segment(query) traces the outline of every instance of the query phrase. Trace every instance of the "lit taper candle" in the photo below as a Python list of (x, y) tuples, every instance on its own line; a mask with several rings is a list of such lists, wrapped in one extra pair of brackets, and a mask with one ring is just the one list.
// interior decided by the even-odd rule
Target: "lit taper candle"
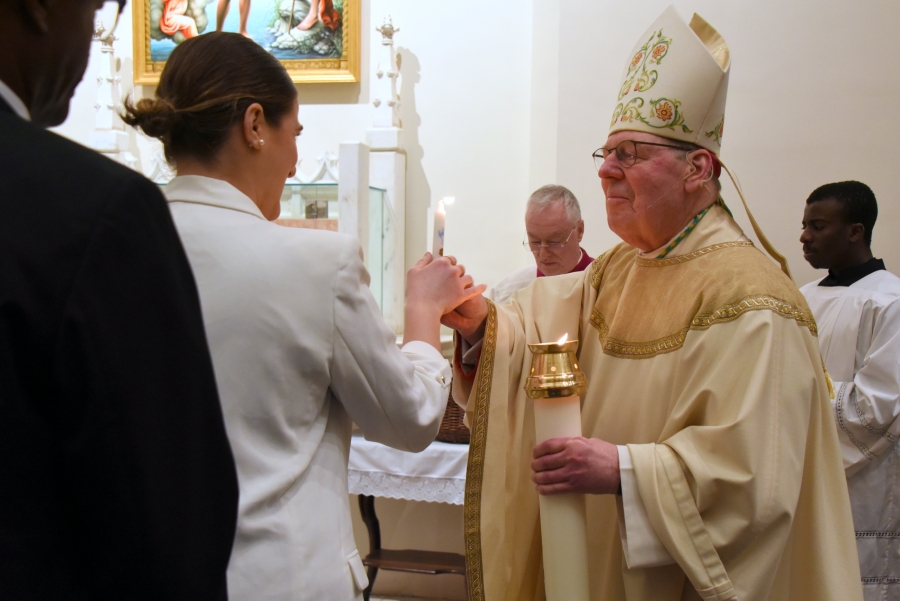
[(455, 197), (443, 197), (438, 203), (434, 212), (433, 227), (433, 233), (432, 254), (434, 258), (444, 255), (445, 234), (446, 224), (446, 207), (454, 202)]
[[(545, 590), (547, 601), (590, 601), (585, 502), (583, 494), (561, 494), (539, 496)], [(552, 438), (582, 436), (580, 397), (586, 390), (587, 382), (583, 373), (579, 370), (575, 354), (578, 344), (577, 340), (566, 342), (566, 335), (557, 343), (528, 344), (533, 354), (531, 370), (525, 386), (527, 396), (534, 400), (534, 415), (537, 444)]]

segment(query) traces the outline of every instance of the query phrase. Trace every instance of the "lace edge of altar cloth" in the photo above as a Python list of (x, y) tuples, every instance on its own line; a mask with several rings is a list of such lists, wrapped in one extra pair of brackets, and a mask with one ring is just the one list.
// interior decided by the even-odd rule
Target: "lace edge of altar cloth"
[(399, 475), (381, 472), (374, 472), (357, 470), (350, 468), (348, 472), (348, 489), (350, 494), (359, 494), (379, 497), (417, 501), (434, 502), (462, 505), (464, 501), (465, 485), (465, 478), (434, 478)]

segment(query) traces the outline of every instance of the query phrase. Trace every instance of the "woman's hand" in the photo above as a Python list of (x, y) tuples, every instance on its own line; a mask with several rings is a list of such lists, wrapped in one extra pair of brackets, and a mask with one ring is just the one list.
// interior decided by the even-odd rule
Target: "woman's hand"
[(486, 289), (485, 285), (474, 286), (473, 278), (465, 274), (465, 268), (457, 263), (454, 257), (446, 256), (435, 259), (427, 252), (407, 273), (407, 280), (404, 343), (413, 340), (421, 340), (431, 344), (440, 350), (440, 320), (443, 315), (451, 312), (464, 303), (481, 295)]
[(485, 285), (474, 286), (472, 277), (465, 274), (465, 268), (452, 256), (443, 256), (433, 260), (431, 253), (427, 253), (407, 272), (406, 304), (432, 308), (438, 313), (438, 317), (453, 310), (466, 301), (481, 294), (486, 289)]

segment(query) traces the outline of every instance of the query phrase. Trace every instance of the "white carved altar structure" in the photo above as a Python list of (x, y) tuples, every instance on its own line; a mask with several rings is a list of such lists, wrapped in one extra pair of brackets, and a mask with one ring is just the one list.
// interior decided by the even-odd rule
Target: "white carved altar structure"
[[(321, 152), (312, 173), (305, 173), (298, 162), (295, 176), (287, 180), (282, 200), (282, 213), (278, 222), (284, 225), (330, 229), (356, 236), (360, 241), (372, 280), (372, 288), (386, 321), (398, 335), (402, 335), (405, 275), (405, 199), (406, 156), (401, 144), (398, 86), (399, 68), (392, 37), (397, 31), (389, 16), (377, 30), (382, 36), (372, 86), (373, 126), (365, 131), (364, 141), (339, 143), (337, 156), (330, 150)], [(93, 40), (101, 46), (102, 60), (94, 130), (90, 133), (89, 146), (125, 165), (137, 169), (154, 182), (164, 186), (175, 174), (163, 155), (162, 144), (137, 132), (138, 158), (129, 152), (130, 137), (117, 113), (122, 109), (122, 87), (114, 47), (115, 37), (103, 37), (104, 26), (99, 22)]]
[(95, 24), (93, 43), (100, 44), (100, 72), (97, 78), (98, 87), (97, 98), (94, 106), (95, 112), (95, 125), (88, 138), (88, 145), (95, 150), (131, 168), (136, 168), (137, 159), (129, 150), (129, 136), (122, 121), (117, 114), (121, 107), (121, 80), (118, 62), (115, 55), (114, 44), (117, 38), (112, 35), (105, 35), (108, 30), (101, 20)]

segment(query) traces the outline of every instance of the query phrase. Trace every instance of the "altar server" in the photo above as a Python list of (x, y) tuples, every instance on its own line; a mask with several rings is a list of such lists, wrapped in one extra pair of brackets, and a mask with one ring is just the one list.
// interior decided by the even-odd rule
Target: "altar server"
[(895, 501), (900, 494), (900, 386), (900, 278), (886, 270), (883, 260), (874, 258), (871, 249), (872, 234), (877, 216), (877, 202), (871, 189), (859, 181), (846, 181), (822, 185), (809, 196), (803, 216), (801, 241), (805, 259), (816, 269), (828, 269), (828, 275), (801, 288), (818, 323), (819, 345), (836, 390), (834, 413), (850, 493), (864, 594), (867, 601), (900, 601), (900, 505)]
[(404, 347), (397, 349), (395, 334), (388, 328), (369, 289), (369, 279), (356, 238), (332, 232), (283, 227), (270, 222), (278, 217), (285, 180), (295, 174), (299, 133), (297, 90), (283, 66), (259, 45), (239, 34), (216, 32), (188, 40), (172, 51), (155, 96), (128, 108), (127, 121), (161, 140), (179, 175), (165, 187), (169, 205), (196, 276), (228, 432), (236, 458), (241, 494), (238, 528), (228, 579), (231, 598), (240, 601), (342, 601), (360, 599), (368, 581), (353, 538), (347, 481), (351, 426), (355, 422), (368, 438), (407, 451), (421, 451), (435, 439), (446, 405), (452, 373), (440, 350), (439, 317), (485, 288), (474, 286), (452, 257), (424, 258), (408, 272), (413, 292), (406, 297)]
[(78, 600), (221, 601), (227, 598), (225, 577), (237, 518), (237, 480), (218, 399), (194, 278), (159, 188), (135, 172), (44, 129), (64, 122), (73, 92), (86, 68), (97, 9), (105, 3), (95, 0), (26, 1), (4, 0), (0, 2), (0, 599), (20, 601)]
[[(477, 297), (445, 318), (470, 343), (484, 342), (473, 381), (467, 382), (464, 368), (457, 372), (455, 398), (465, 406), (472, 433), (465, 513), (470, 600), (543, 599), (538, 495), (586, 493), (591, 598), (606, 601), (852, 601), (861, 599), (848, 494), (811, 312), (793, 281), (747, 239), (719, 196), (718, 176), (731, 52), (721, 35), (697, 15), (686, 25), (671, 6), (642, 36), (629, 55), (606, 141), (594, 154), (606, 201), (609, 227), (625, 241), (605, 252), (586, 272), (539, 279), (500, 307)], [(565, 334), (580, 341), (577, 364), (589, 380), (582, 407), (582, 437), (551, 439), (535, 447), (534, 410), (523, 389), (532, 359), (525, 343), (553, 342)]]

